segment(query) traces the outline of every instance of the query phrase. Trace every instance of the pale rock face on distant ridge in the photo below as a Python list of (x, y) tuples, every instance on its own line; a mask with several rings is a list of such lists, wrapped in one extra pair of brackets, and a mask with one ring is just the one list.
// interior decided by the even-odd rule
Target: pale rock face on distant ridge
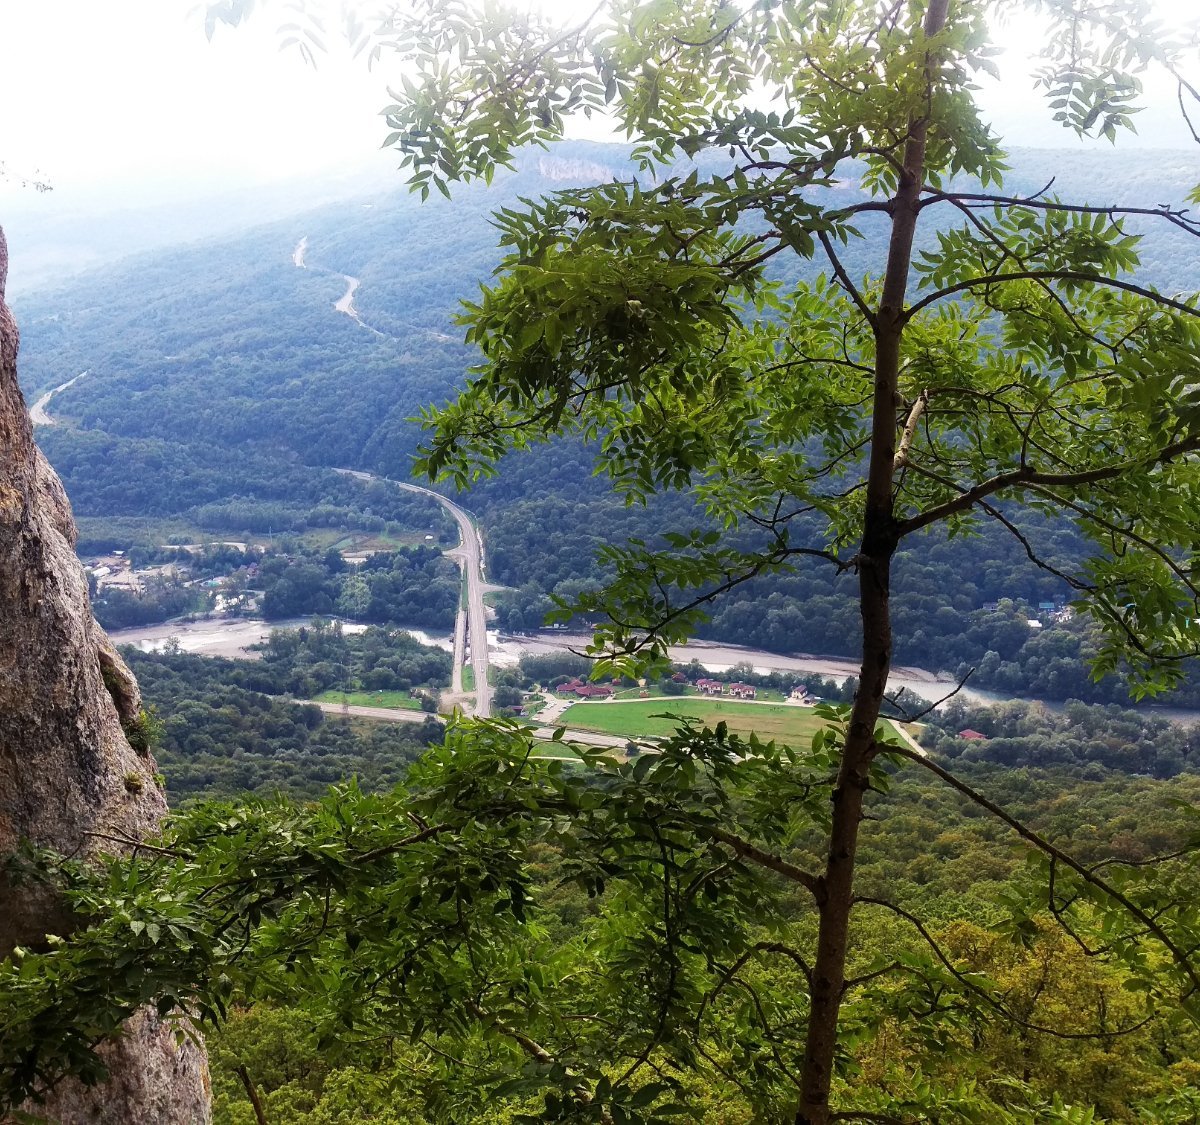
[(590, 160), (575, 158), (564, 158), (553, 156), (543, 156), (538, 159), (538, 171), (542, 177), (554, 182), (585, 183), (606, 183), (617, 178), (617, 169)]
[[(139, 716), (142, 701), (134, 678), (92, 616), (85, 574), (74, 552), (76, 532), (67, 498), (56, 475), (34, 443), (32, 428), (17, 379), (18, 332), (4, 298), (8, 258), (4, 235), (0, 230), (0, 861), (23, 839), (82, 857), (120, 848), (104, 836), (137, 839), (153, 831), (166, 810), (152, 757), (131, 747), (123, 726)], [(207, 1123), (210, 1117), (207, 1065), (203, 1048), (190, 1040), (178, 1047), (173, 1029), (148, 1008), (127, 1021), (125, 1036), (100, 1048), (111, 1078), (93, 1089), (69, 1081), (50, 1092), (44, 1104), (25, 1107), (42, 1118), (65, 1125), (153, 1125)], [(48, 891), (27, 885), (9, 886), (0, 877), (0, 958), (17, 944), (37, 948), (49, 934), (69, 933), (71, 917)]]

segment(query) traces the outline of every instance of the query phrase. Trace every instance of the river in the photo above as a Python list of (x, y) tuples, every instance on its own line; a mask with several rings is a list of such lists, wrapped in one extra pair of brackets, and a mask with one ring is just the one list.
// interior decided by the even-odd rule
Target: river
[[(757, 674), (783, 671), (820, 675), (840, 682), (859, 673), (855, 662), (845, 658), (801, 654), (785, 655), (717, 642), (697, 640), (668, 648), (669, 657), (679, 664), (695, 659), (711, 672), (724, 672), (739, 664), (749, 664)], [(582, 651), (590, 641), (589, 635), (544, 632), (536, 636), (505, 638), (492, 658), (496, 664), (515, 664), (523, 652), (542, 654), (561, 651)], [(956, 681), (917, 667), (899, 666), (893, 668), (889, 680), (889, 690), (894, 693), (906, 689), (931, 702), (939, 700), (955, 690)], [(957, 693), (964, 701), (984, 705), (1005, 701), (1006, 697), (1000, 694), (964, 686)], [(1200, 721), (1200, 711), (1194, 717)]]
[[(260, 619), (210, 618), (188, 623), (167, 623), (117, 631), (110, 634), (115, 644), (130, 644), (144, 651), (160, 651), (169, 639), (176, 638), (182, 651), (249, 660), (258, 656), (247, 647), (265, 641), (273, 628), (297, 628), (311, 623), (312, 617), (270, 622)], [(749, 663), (759, 674), (782, 671), (816, 674), (839, 681), (858, 675), (855, 662), (842, 658), (807, 655), (784, 655), (738, 646), (705, 641), (695, 641), (668, 649), (671, 659), (684, 664), (694, 658), (712, 672), (726, 671), (738, 663)], [(591, 639), (587, 634), (547, 631), (531, 636), (504, 636), (488, 631), (488, 662), (500, 666), (515, 666), (523, 654), (541, 654), (584, 649)], [(903, 666), (893, 669), (888, 686), (893, 693), (905, 688), (927, 700), (936, 701), (954, 691), (956, 681), (922, 668)], [(966, 702), (982, 705), (1008, 701), (1039, 702), (1051, 709), (1061, 709), (1062, 702), (1008, 696), (966, 686), (957, 693)], [(1200, 710), (1183, 708), (1142, 708), (1155, 716), (1182, 723), (1200, 723)], [(420, 642), (452, 652), (452, 638), (447, 634), (433, 634), (417, 628), (398, 626), (413, 634)], [(346, 632), (362, 632), (367, 626), (343, 621)]]
[[(208, 656), (218, 656), (236, 659), (257, 659), (259, 654), (249, 647), (266, 641), (273, 629), (293, 629), (311, 625), (314, 619), (309, 616), (274, 621), (252, 618), (202, 618), (187, 622), (171, 622), (112, 631), (108, 634), (115, 645), (131, 645), (144, 652), (161, 651), (169, 641), (176, 640), (181, 651)], [(450, 651), (453, 645), (449, 638), (414, 628), (405, 628), (422, 643)], [(348, 633), (362, 633), (368, 626), (349, 622), (341, 622), (343, 630)]]

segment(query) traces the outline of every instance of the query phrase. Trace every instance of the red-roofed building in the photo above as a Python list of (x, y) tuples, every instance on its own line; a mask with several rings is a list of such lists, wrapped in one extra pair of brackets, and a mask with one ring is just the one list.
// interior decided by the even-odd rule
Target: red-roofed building
[(719, 695), (723, 693), (724, 687), (722, 682), (709, 678), (702, 678), (697, 681), (695, 687), (705, 695)]
[(752, 699), (756, 698), (757, 690), (754, 686), (739, 682), (736, 682), (729, 685), (729, 694), (734, 697), (745, 699)]
[(968, 740), (987, 740), (987, 735), (970, 728), (959, 731), (959, 737)]

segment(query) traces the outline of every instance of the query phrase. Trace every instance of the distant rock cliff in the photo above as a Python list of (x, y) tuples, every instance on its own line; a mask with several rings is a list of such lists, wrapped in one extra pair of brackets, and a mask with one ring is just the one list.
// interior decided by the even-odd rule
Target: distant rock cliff
[(618, 178), (619, 169), (591, 160), (573, 157), (543, 156), (538, 159), (538, 172), (544, 178), (552, 182), (585, 183), (605, 183)]
[[(8, 249), (0, 231), (0, 859), (23, 838), (81, 856), (118, 849), (111, 838), (139, 838), (152, 831), (166, 810), (149, 751), (132, 747), (142, 704), (136, 682), (92, 616), (85, 573), (74, 553), (76, 530), (62, 485), (36, 446), (17, 376), (18, 331), (4, 299)], [(207, 1072), (203, 1050), (190, 1043), (177, 1048), (172, 1031), (148, 1009), (127, 1022), (127, 1035), (100, 1048), (111, 1077), (104, 1085), (89, 1089), (70, 1082), (51, 1092), (45, 1104), (28, 1108), (48, 1120), (66, 1123), (202, 1123), (210, 1120)], [(0, 883), (0, 958), (18, 944), (37, 948), (48, 934), (69, 933), (72, 919), (46, 890)]]

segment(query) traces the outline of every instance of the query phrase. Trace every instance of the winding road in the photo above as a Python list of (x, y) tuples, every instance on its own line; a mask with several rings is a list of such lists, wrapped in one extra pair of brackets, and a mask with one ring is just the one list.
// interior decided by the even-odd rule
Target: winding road
[(49, 415), (46, 408), (51, 398), (70, 387), (89, 373), (91, 369), (87, 369), (60, 385), (45, 393), (34, 403), (29, 412), (31, 421), (34, 425), (49, 426), (58, 424), (54, 418)]
[[(427, 496), (443, 506), (456, 521), (460, 534), (460, 545), (445, 554), (457, 561), (463, 573), (466, 590), (465, 606), (460, 602), (455, 628), (451, 696), (474, 697), (473, 715), (488, 718), (491, 714), (491, 698), (487, 638), (487, 613), (484, 596), (491, 588), (483, 578), (484, 558), (482, 541), (478, 528), (469, 513), (449, 499), (433, 490), (417, 485), (393, 480), (357, 470), (340, 469), (336, 471), (364, 481), (380, 481), (404, 490)], [(474, 691), (464, 691), (462, 671), (469, 663), (474, 675)]]
[(299, 268), (340, 277), (347, 283), (346, 293), (333, 305), (335, 310), (348, 316), (361, 327), (380, 337), (387, 335), (364, 321), (354, 305), (354, 296), (361, 283), (358, 278), (321, 267), (308, 265), (305, 260), (308, 244), (308, 236), (303, 236), (293, 251), (292, 260), (294, 265)]

